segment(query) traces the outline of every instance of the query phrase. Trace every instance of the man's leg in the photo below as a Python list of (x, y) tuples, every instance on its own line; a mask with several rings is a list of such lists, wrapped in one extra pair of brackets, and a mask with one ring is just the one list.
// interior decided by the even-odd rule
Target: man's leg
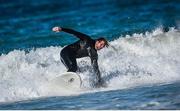
[(63, 49), (60, 54), (61, 60), (62, 62), (65, 66), (67, 68), (68, 72), (76, 72), (77, 70), (77, 62), (75, 57), (71, 57), (73, 56), (66, 51), (68, 49)]

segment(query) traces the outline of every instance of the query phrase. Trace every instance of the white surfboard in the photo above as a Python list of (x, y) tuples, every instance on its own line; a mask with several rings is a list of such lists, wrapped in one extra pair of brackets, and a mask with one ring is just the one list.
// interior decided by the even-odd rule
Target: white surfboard
[(77, 74), (73, 72), (66, 72), (57, 77), (51, 80), (51, 82), (60, 88), (71, 90), (78, 89), (80, 89), (82, 82), (81, 77)]

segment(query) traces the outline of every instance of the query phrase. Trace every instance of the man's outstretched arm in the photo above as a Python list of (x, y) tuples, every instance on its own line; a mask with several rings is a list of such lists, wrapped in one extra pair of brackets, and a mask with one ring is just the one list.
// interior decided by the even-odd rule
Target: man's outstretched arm
[(101, 85), (102, 79), (101, 81), (101, 76), (98, 65), (97, 59), (91, 59), (91, 63), (93, 67), (94, 73), (96, 74), (97, 80), (96, 86), (97, 84), (97, 86)]
[(76, 31), (72, 29), (59, 27), (55, 27), (52, 29), (54, 32), (58, 32), (62, 31), (67, 33), (72, 34), (79, 38), (79, 39), (84, 40), (91, 39), (90, 36), (87, 35), (80, 32)]

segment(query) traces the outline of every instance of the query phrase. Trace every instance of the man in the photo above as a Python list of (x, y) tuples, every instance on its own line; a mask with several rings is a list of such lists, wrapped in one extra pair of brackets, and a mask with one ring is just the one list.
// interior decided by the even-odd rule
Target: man
[(109, 46), (108, 43), (105, 38), (100, 38), (95, 40), (91, 39), (91, 37), (87, 35), (77, 31), (67, 28), (58, 27), (54, 27), (52, 30), (55, 32), (60, 32), (62, 31), (67, 33), (72, 34), (81, 40), (78, 40), (78, 41), (63, 48), (60, 54), (62, 63), (65, 65), (69, 73), (70, 72), (76, 72), (77, 70), (77, 63), (76, 58), (89, 57), (91, 58), (91, 63), (93, 67), (93, 70), (97, 77), (97, 81), (96, 85), (98, 86), (102, 85), (101, 75), (98, 66), (98, 61), (97, 63), (98, 57), (97, 50), (99, 50), (105, 47), (105, 46), (107, 47)]

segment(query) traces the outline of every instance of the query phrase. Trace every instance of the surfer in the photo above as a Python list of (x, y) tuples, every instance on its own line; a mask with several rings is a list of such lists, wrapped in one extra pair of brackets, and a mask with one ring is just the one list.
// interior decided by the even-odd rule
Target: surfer
[(93, 68), (93, 72), (95, 73), (97, 78), (97, 82), (96, 85), (98, 86), (102, 85), (102, 81), (101, 76), (98, 65), (98, 57), (97, 50), (99, 50), (105, 47), (105, 46), (108, 47), (109, 45), (106, 39), (102, 37), (95, 40), (93, 39), (89, 36), (80, 32), (76, 31), (72, 29), (59, 27), (54, 27), (52, 30), (55, 32), (60, 32), (62, 31), (73, 35), (80, 39), (76, 42), (69, 45), (68, 45), (61, 50), (60, 55), (62, 63), (64, 64), (67, 69), (68, 72), (76, 72), (77, 70), (77, 63), (76, 58), (89, 57), (90, 57), (91, 61), (91, 64)]

